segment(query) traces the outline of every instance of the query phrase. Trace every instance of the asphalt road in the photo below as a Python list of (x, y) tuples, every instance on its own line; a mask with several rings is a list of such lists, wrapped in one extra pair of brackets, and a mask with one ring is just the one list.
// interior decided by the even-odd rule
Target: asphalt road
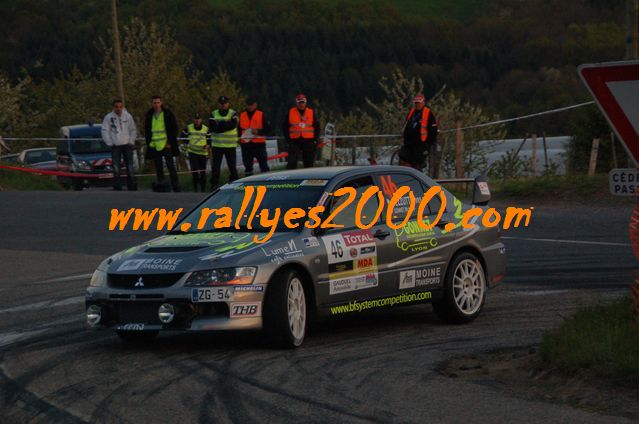
[(576, 306), (625, 293), (637, 265), (628, 242), (629, 206), (536, 205), (530, 227), (503, 232), (508, 252), (508, 274), (503, 284), (488, 293), (486, 309), (473, 324), (452, 327), (437, 320), (428, 306), (414, 306), (324, 322), (311, 330), (302, 348), (288, 352), (265, 348), (254, 334), (164, 335), (145, 347), (129, 347), (109, 332), (94, 332), (84, 329), (83, 296), (92, 269), (106, 256), (155, 235), (151, 233), (111, 232), (106, 228), (111, 208), (147, 207), (190, 208), (198, 202), (200, 195), (113, 192), (96, 190), (81, 192), (0, 192), (0, 415), (2, 422), (168, 422), (179, 421), (230, 422), (268, 421), (285, 422), (367, 421), (380, 422), (483, 422), (492, 421), (541, 422), (622, 422), (620, 418), (604, 416), (563, 405), (525, 400), (506, 395), (489, 382), (470, 382), (447, 378), (436, 371), (439, 364), (452, 357), (496, 349), (537, 344), (543, 331), (559, 324)]

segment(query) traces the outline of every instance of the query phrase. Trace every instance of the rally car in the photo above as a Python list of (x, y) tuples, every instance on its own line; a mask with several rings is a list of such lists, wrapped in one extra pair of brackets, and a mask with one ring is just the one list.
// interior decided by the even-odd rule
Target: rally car
[[(447, 322), (462, 323), (474, 320), (484, 305), (486, 290), (504, 277), (505, 249), (497, 229), (478, 226), (468, 230), (459, 221), (468, 207), (443, 188), (446, 204), (436, 226), (427, 230), (417, 224), (417, 207), (410, 213), (408, 195), (396, 202), (388, 218), (395, 229), (388, 225), (385, 213), (377, 213), (380, 202), (388, 203), (397, 188), (408, 185), (418, 204), (427, 190), (439, 183), (412, 169), (393, 166), (319, 168), (260, 174), (238, 180), (215, 191), (185, 216), (165, 235), (107, 258), (96, 268), (86, 293), (86, 318), (90, 327), (114, 329), (124, 341), (148, 340), (163, 330), (202, 331), (233, 330), (263, 330), (271, 342), (288, 348), (302, 345), (309, 321), (323, 317), (359, 313), (378, 308), (431, 302), (436, 314)], [(250, 187), (265, 186), (267, 191), (259, 206), (272, 216), (278, 207), (283, 213), (292, 208), (307, 210), (319, 205), (325, 207), (324, 219), (339, 209), (332, 222), (339, 228), (308, 228), (303, 218), (294, 229), (281, 216), (271, 229), (257, 218), (249, 222), (249, 208), (242, 216), (244, 192)], [(345, 196), (337, 197), (334, 192), (343, 187), (353, 187), (359, 196), (372, 186), (379, 187), (380, 196), (371, 196), (357, 211), (357, 201), (346, 205)], [(204, 210), (220, 210), (225, 207), (241, 216), (228, 228), (214, 229), (216, 215), (205, 216)], [(485, 182), (475, 182), (474, 206), (486, 204), (491, 196)], [(432, 222), (440, 209), (442, 198), (435, 196), (423, 211), (424, 223)]]

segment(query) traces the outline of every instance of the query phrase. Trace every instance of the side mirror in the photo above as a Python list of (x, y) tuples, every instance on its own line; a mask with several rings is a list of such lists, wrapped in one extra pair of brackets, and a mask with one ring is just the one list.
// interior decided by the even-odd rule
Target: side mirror
[(473, 205), (482, 206), (487, 205), (491, 198), (491, 195), (486, 176), (480, 176), (475, 178), (473, 189), (472, 203)]

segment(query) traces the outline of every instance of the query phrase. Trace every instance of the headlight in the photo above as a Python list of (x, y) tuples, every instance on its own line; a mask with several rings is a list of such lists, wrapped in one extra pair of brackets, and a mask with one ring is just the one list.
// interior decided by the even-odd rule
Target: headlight
[(257, 268), (253, 267), (239, 267), (235, 268), (226, 268), (192, 272), (184, 286), (201, 286), (224, 285), (241, 285), (252, 284)]
[(91, 170), (91, 166), (88, 161), (82, 160), (77, 160), (76, 163), (77, 168), (81, 170)]
[(106, 287), (107, 279), (107, 273), (98, 269), (96, 270), (95, 270), (91, 278), (90, 285), (90, 287)]

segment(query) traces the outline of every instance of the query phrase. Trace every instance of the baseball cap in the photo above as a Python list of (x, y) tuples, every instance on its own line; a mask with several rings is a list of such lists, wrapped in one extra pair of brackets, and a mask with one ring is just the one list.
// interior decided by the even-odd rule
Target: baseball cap
[(229, 98), (225, 96), (220, 96), (218, 100), (219, 104), (229, 103), (227, 102), (229, 102)]
[(198, 112), (197, 111), (194, 115), (194, 119), (202, 119), (200, 113)]
[(305, 95), (300, 93), (300, 94), (297, 95), (295, 99), (296, 103), (306, 102), (307, 100)]
[(415, 96), (413, 102), (416, 103), (423, 103), (425, 102), (425, 98), (423, 94), (420, 93)]

